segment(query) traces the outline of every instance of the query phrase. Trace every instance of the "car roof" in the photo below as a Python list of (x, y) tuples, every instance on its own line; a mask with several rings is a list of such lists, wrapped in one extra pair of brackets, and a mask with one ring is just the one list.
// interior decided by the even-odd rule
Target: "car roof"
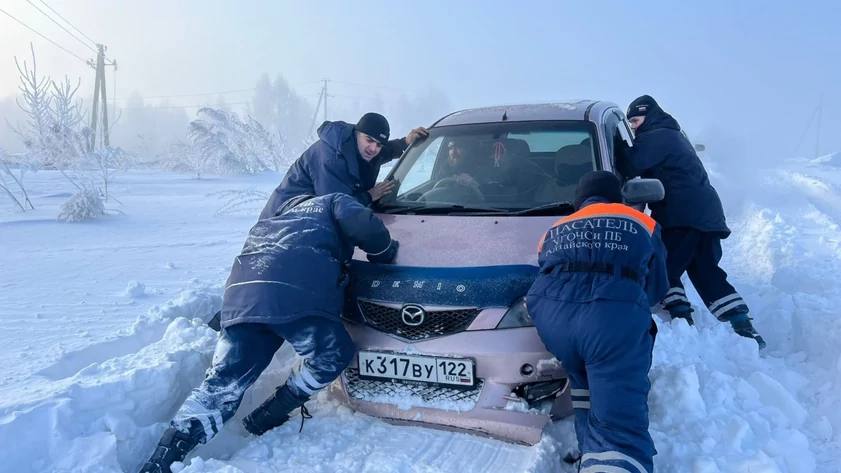
[(483, 123), (533, 121), (552, 120), (573, 120), (577, 121), (590, 120), (591, 116), (601, 116), (601, 111), (608, 108), (616, 107), (616, 105), (609, 102), (589, 100), (578, 100), (574, 101), (532, 104), (506, 105), (494, 106), (461, 110), (445, 116), (434, 123), (432, 127)]

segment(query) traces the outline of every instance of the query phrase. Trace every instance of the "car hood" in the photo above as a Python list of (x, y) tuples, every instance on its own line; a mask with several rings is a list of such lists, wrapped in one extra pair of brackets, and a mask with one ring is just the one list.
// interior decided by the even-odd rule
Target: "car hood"
[[(512, 265), (537, 265), (537, 247), (539, 240), (558, 217), (428, 216), (378, 214), (390, 231), (392, 237), (400, 242), (400, 248), (395, 263), (402, 266), (437, 267), (458, 267)], [(364, 252), (357, 251), (354, 259), (365, 260)]]

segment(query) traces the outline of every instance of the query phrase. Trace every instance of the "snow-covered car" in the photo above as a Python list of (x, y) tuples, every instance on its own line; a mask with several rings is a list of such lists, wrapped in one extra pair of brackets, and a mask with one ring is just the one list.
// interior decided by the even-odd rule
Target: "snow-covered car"
[(358, 251), (352, 264), (349, 297), (343, 318), (360, 352), (333, 391), (357, 411), (392, 421), (473, 432), (524, 444), (536, 444), (549, 420), (572, 413), (565, 371), (541, 343), (523, 300), (538, 270), (536, 249), (540, 236), (561, 216), (571, 213), (575, 187), (581, 175), (595, 169), (614, 170), (615, 155), (631, 143), (632, 133), (622, 111), (614, 104), (597, 101), (578, 102), (494, 107), (460, 111), (441, 118), (429, 128), (429, 137), (408, 149), (386, 178), (396, 180), (396, 191), (376, 205), (376, 211), (401, 245), (395, 266), (370, 264)]

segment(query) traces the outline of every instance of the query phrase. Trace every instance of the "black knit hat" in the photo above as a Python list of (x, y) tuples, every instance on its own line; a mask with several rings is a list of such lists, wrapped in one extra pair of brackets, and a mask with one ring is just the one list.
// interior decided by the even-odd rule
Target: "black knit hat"
[(650, 95), (643, 95), (632, 101), (628, 108), (626, 115), (627, 118), (631, 118), (637, 116), (645, 116), (652, 110), (660, 108), (658, 103)]
[(389, 123), (384, 116), (374, 112), (370, 112), (363, 115), (355, 126), (355, 130), (364, 133), (368, 135), (383, 145), (388, 141), (390, 133)]
[(575, 204), (576, 208), (580, 208), (584, 201), (595, 196), (601, 197), (612, 203), (621, 203), (623, 200), (621, 189), (621, 183), (618, 177), (612, 173), (607, 171), (593, 171), (583, 176), (579, 181), (576, 190)]

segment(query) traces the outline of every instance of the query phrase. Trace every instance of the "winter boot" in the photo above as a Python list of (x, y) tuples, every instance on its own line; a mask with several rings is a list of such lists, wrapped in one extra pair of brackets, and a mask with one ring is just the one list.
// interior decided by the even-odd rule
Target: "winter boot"
[(183, 432), (173, 427), (169, 427), (162, 436), (156, 449), (151, 457), (142, 467), (139, 473), (171, 473), (170, 466), (175, 462), (183, 461), (187, 454), (195, 448), (205, 437), (204, 429), (201, 423), (195, 419), (191, 419), (187, 432)]
[(726, 319), (731, 325), (734, 331), (740, 336), (754, 339), (757, 343), (760, 350), (764, 349), (767, 345), (762, 336), (759, 335), (752, 324), (748, 312), (738, 313)]
[(294, 410), (304, 405), (304, 404), (310, 397), (302, 397), (292, 392), (293, 391), (286, 384), (276, 389), (275, 393), (247, 416), (243, 420), (243, 424), (246, 430), (254, 435), (260, 436), (266, 432), (285, 423), (289, 418), (289, 414)]
[(664, 308), (668, 311), (672, 320), (681, 319), (686, 320), (689, 326), (694, 326), (694, 320), (692, 316), (693, 311), (692, 306), (684, 302), (677, 302), (679, 303), (668, 305)]

